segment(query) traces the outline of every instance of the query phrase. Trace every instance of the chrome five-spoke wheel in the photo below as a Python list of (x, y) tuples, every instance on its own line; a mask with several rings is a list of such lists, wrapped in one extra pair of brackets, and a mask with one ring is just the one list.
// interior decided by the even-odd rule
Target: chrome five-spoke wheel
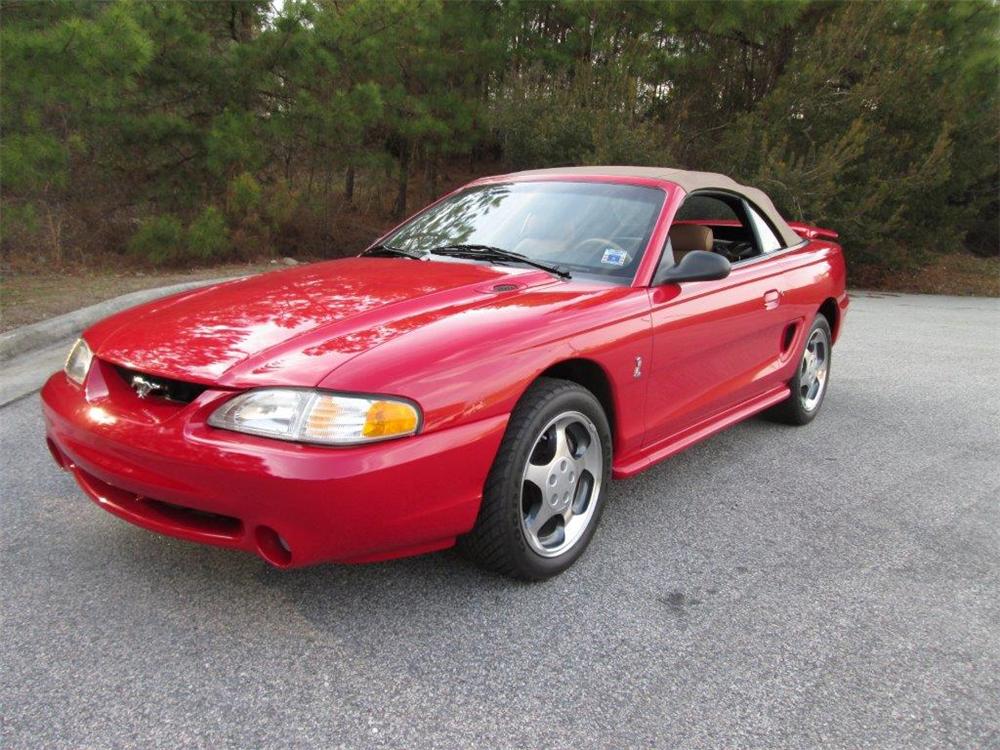
[(513, 410), (484, 489), (478, 517), (472, 530), (460, 539), (461, 548), (483, 566), (526, 580), (543, 580), (558, 574), (573, 564), (584, 553), (600, 521), (611, 470), (613, 443), (607, 412), (593, 392), (570, 380), (542, 376), (527, 389)]
[(794, 371), (794, 376), (789, 379), (789, 397), (768, 411), (768, 415), (775, 420), (795, 425), (804, 425), (812, 421), (819, 412), (829, 386), (833, 338), (829, 320), (821, 313), (816, 316), (807, 330), (801, 356)]
[(830, 348), (828, 334), (824, 328), (815, 328), (811, 333), (805, 348), (800, 366), (799, 385), (799, 396), (803, 408), (810, 413), (816, 409), (822, 399), (827, 380)]
[(582, 537), (590, 523), (596, 507), (603, 477), (603, 456), (601, 443), (596, 426), (586, 415), (574, 410), (557, 415), (543, 428), (534, 443), (523, 471), (521, 494), (521, 528), (526, 541), (533, 551), (544, 557), (555, 557), (571, 549)]

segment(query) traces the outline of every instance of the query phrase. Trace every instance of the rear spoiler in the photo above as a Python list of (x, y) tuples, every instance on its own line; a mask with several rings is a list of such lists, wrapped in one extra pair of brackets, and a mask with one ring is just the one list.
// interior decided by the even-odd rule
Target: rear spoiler
[(806, 239), (836, 239), (840, 236), (837, 231), (830, 229), (818, 227), (801, 222), (787, 222), (788, 226), (799, 235)]

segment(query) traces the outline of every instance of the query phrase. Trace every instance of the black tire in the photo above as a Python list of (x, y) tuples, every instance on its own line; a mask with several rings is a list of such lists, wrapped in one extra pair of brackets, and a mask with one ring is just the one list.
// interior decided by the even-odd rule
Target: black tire
[[(612, 443), (610, 427), (602, 406), (591, 392), (573, 382), (555, 378), (539, 378), (523, 395), (514, 410), (485, 485), (481, 507), (474, 529), (459, 540), (459, 549), (484, 568), (523, 580), (540, 581), (559, 574), (575, 562), (587, 547), (598, 524), (611, 475), (611, 455)], [(599, 490), (590, 502), (596, 504), (587, 526), (572, 547), (555, 557), (543, 557), (529, 546), (522, 528), (522, 491), (525, 467), (540, 435), (551, 421), (568, 411), (586, 415), (596, 429), (601, 444), (603, 472)]]
[[(829, 378), (832, 362), (832, 336), (829, 323), (824, 315), (818, 313), (804, 339), (803, 348), (799, 355), (795, 376), (789, 382), (791, 393), (789, 398), (767, 411), (765, 415), (772, 420), (793, 425), (805, 425), (812, 421), (819, 412), (829, 387)], [(810, 406), (802, 393), (804, 387), (804, 362), (809, 344), (815, 335), (821, 337), (825, 342), (826, 369), (825, 379), (815, 404)]]

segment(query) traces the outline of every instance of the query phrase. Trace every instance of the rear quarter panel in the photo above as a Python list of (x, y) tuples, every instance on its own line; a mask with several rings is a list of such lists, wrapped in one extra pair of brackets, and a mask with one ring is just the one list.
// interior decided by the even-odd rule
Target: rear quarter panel
[[(847, 301), (846, 288), (846, 270), (840, 246), (832, 242), (820, 240), (808, 240), (802, 246), (762, 261), (768, 268), (769, 285), (777, 288), (782, 292), (781, 305), (784, 319), (792, 319), (800, 322), (792, 350), (797, 351), (804, 343), (809, 326), (825, 302), (832, 299), (841, 311), (837, 321), (831, 321), (838, 335)], [(778, 373), (778, 380), (783, 381), (790, 379), (799, 361), (793, 356), (789, 364)]]

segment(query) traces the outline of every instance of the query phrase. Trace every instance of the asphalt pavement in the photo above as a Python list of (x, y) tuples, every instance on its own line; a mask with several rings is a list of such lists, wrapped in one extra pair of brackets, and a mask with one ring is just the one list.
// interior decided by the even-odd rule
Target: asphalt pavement
[(979, 299), (857, 294), (833, 360), (831, 388), (820, 417), (803, 429), (752, 419), (631, 480), (613, 483), (604, 520), (589, 550), (571, 571), (545, 584), (521, 584), (481, 572), (453, 552), (370, 566), (326, 566), (281, 573), (249, 555), (164, 538), (128, 525), (95, 507), (52, 462), (45, 447), (37, 394), (0, 409), (0, 746), (7, 748), (252, 748), (982, 747), (1000, 747), (1000, 301)]

